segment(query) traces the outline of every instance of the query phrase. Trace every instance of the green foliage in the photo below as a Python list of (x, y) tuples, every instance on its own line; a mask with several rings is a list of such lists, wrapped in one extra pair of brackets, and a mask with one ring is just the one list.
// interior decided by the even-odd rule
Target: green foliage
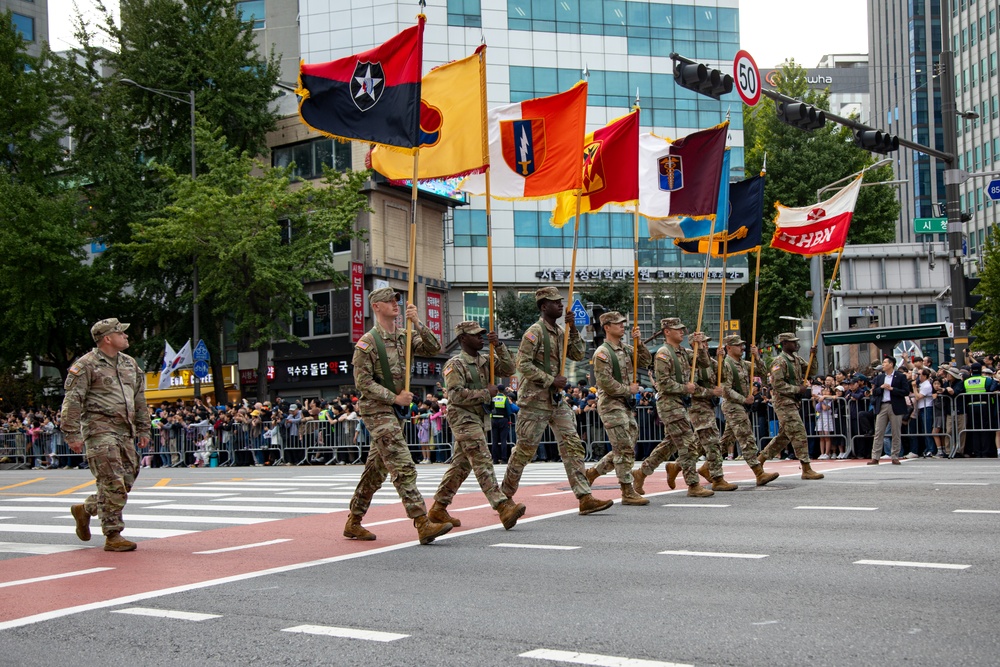
[(533, 296), (529, 294), (518, 295), (514, 290), (508, 290), (500, 294), (495, 304), (495, 317), (498, 328), (515, 339), (520, 339), (524, 332), (529, 327), (538, 320), (540, 316), (538, 308)]
[(580, 294), (585, 302), (591, 302), (603, 306), (606, 311), (617, 311), (627, 316), (634, 312), (633, 303), (633, 282), (626, 281), (598, 280), (600, 281), (590, 282), (580, 285), (581, 290)]
[[(803, 206), (817, 201), (817, 191), (875, 162), (870, 153), (854, 147), (851, 129), (829, 122), (822, 128), (808, 133), (780, 122), (776, 115), (774, 102), (763, 97), (756, 107), (744, 107), (746, 170), (748, 174), (760, 172), (766, 158), (767, 175), (764, 210), (764, 237), (766, 245), (774, 230), (775, 203), (791, 206)], [(759, 340), (769, 341), (788, 328), (779, 315), (806, 316), (811, 312), (811, 303), (805, 292), (810, 289), (809, 259), (772, 249), (765, 245), (762, 253), (757, 331)], [(848, 239), (849, 244), (890, 243), (895, 238), (899, 212), (895, 190), (890, 186), (875, 186), (861, 189)], [(792, 62), (783, 65), (777, 87), (779, 92), (825, 109), (829, 106), (827, 93), (809, 90), (803, 68)], [(751, 271), (751, 282), (739, 289), (733, 299), (733, 314), (741, 320), (741, 329), (746, 332), (752, 331), (753, 275)], [(871, 182), (892, 179), (891, 167), (885, 166), (866, 174), (865, 180)], [(820, 193), (819, 200), (828, 198), (836, 192), (836, 188)], [(832, 271), (832, 260), (828, 260), (824, 275), (829, 277)]]
[(973, 292), (984, 297), (975, 307), (984, 314), (972, 329), (971, 334), (976, 337), (974, 349), (992, 352), (1000, 350), (1000, 231), (995, 224), (990, 230), (983, 248), (983, 268), (979, 275), (981, 282)]

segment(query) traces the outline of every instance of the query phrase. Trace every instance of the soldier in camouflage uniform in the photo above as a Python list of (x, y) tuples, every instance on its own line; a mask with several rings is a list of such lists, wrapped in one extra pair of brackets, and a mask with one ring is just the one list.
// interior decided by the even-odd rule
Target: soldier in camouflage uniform
[[(605, 329), (605, 343), (598, 348), (593, 357), (594, 372), (596, 379), (598, 401), (597, 410), (607, 432), (611, 450), (593, 467), (586, 470), (588, 482), (592, 484), (597, 478), (613, 469), (622, 490), (622, 504), (640, 506), (649, 504), (649, 500), (636, 493), (633, 487), (632, 468), (635, 460), (634, 449), (638, 435), (638, 429), (634, 408), (634, 397), (640, 388), (633, 365), (633, 347), (623, 343), (627, 318), (617, 311), (601, 314), (600, 323)], [(638, 364), (640, 368), (649, 366), (652, 360), (650, 353), (642, 343), (640, 330), (637, 326), (632, 329), (634, 344), (638, 350)]]
[[(724, 449), (734, 442), (739, 445), (744, 459), (755, 475), (757, 485), (762, 486), (779, 477), (778, 473), (765, 473), (762, 465), (759, 461), (756, 440), (747, 410), (753, 403), (753, 379), (750, 375), (750, 364), (742, 359), (745, 342), (737, 335), (731, 335), (725, 339), (726, 356), (723, 361), (722, 381), (724, 390), (722, 410), (726, 420), (726, 426), (723, 442)], [(751, 352), (758, 368), (764, 368), (756, 347), (751, 345)]]
[[(568, 379), (560, 374), (564, 331), (555, 323), (564, 313), (562, 297), (554, 286), (536, 289), (535, 298), (542, 318), (526, 330), (520, 344), (517, 357), (517, 370), (521, 377), (518, 401), (520, 408), (516, 425), (517, 442), (511, 455), (501, 489), (508, 498), (513, 498), (518, 488), (521, 475), (526, 464), (533, 459), (547, 426), (551, 427), (572, 489), (579, 502), (580, 515), (602, 511), (612, 506), (614, 501), (594, 499), (586, 477), (584, 463), (585, 451), (576, 429), (576, 419), (562, 394)], [(574, 361), (582, 361), (585, 346), (571, 318), (566, 318), (570, 336), (567, 356)]]
[(781, 333), (777, 339), (783, 351), (772, 363), (770, 370), (774, 411), (779, 421), (779, 432), (759, 455), (758, 460), (762, 464), (777, 453), (790, 441), (802, 468), (802, 479), (812, 480), (823, 479), (823, 475), (812, 470), (808, 451), (807, 436), (800, 411), (802, 398), (811, 398), (811, 388), (803, 383), (808, 362), (797, 354), (799, 347), (799, 339), (792, 333)]
[(704, 354), (707, 365), (698, 369), (695, 374), (695, 384), (705, 391), (692, 395), (691, 406), (688, 412), (689, 418), (699, 440), (699, 448), (706, 458), (705, 463), (697, 470), (712, 486), (713, 491), (735, 491), (739, 487), (724, 479), (723, 465), (724, 455), (715, 410), (717, 398), (721, 396), (721, 389), (717, 392), (718, 361), (709, 357), (707, 350), (708, 336), (704, 338), (705, 347), (699, 349), (699, 355)]
[[(664, 438), (633, 473), (633, 486), (638, 493), (644, 494), (644, 480), (675, 452), (679, 453), (678, 463), (667, 463), (667, 476), (669, 488), (675, 488), (675, 479), (679, 471), (683, 470), (685, 480), (688, 485), (688, 495), (694, 497), (708, 497), (714, 495), (714, 491), (700, 486), (695, 465), (699, 451), (698, 439), (688, 417), (685, 400), (694, 394), (712, 393), (687, 380), (695, 353), (681, 346), (686, 328), (679, 318), (665, 318), (660, 322), (666, 341), (654, 357), (655, 386), (658, 392), (657, 411), (664, 427)], [(691, 334), (691, 341), (700, 343), (707, 340), (703, 333), (696, 332)], [(703, 352), (698, 355), (698, 366), (708, 365), (708, 354)]]
[[(421, 544), (428, 544), (451, 529), (451, 523), (439, 524), (428, 519), (424, 501), (416, 485), (416, 469), (403, 435), (401, 418), (395, 411), (395, 407), (408, 407), (414, 398), (412, 392), (400, 389), (404, 386), (406, 333), (395, 326), (401, 296), (390, 287), (373, 290), (369, 296), (375, 322), (373, 327), (361, 337), (356, 345), (353, 360), (355, 384), (359, 391), (358, 414), (370, 432), (371, 446), (362, 475), (350, 503), (350, 513), (343, 535), (351, 539), (374, 540), (376, 536), (361, 526), (361, 520), (367, 512), (372, 498), (389, 475), (402, 501), (408, 516), (413, 519)], [(430, 329), (419, 322), (416, 306), (408, 303), (405, 316), (415, 328), (411, 343), (412, 354), (433, 355), (440, 351), (440, 343)]]
[[(492, 508), (498, 512), (505, 530), (511, 530), (525, 511), (524, 504), (515, 504), (500, 492), (486, 440), (492, 409), (491, 399), (498, 394), (498, 387), (490, 382), (489, 356), (480, 354), (484, 345), (482, 334), (487, 331), (475, 321), (464, 321), (454, 327), (462, 350), (447, 362), (443, 371), (448, 402), (448, 420), (454, 436), (455, 451), (451, 464), (444, 474), (435, 496), (435, 501), (428, 515), (431, 521), (461, 526), (460, 521), (450, 516), (446, 509), (471, 471), (475, 473), (477, 479)], [(515, 372), (514, 362), (508, 350), (499, 340), (495, 332), (490, 332), (487, 337), (495, 352), (494, 372), (497, 377), (508, 377)]]
[(90, 517), (99, 516), (105, 540), (104, 551), (120, 552), (136, 550), (137, 545), (119, 535), (124, 528), (122, 512), (139, 470), (139, 463), (134, 440), (139, 437), (139, 446), (145, 450), (149, 443), (151, 424), (145, 397), (145, 376), (134, 359), (123, 352), (130, 346), (126, 330), (130, 325), (112, 318), (99, 321), (90, 330), (97, 347), (81, 357), (70, 367), (65, 384), (66, 395), (62, 406), (61, 429), (70, 450), (78, 454), (86, 448), (86, 461), (96, 480), (96, 493), (87, 497), (83, 504), (71, 506), (71, 513), (75, 520), (77, 537), (84, 541), (91, 540)]

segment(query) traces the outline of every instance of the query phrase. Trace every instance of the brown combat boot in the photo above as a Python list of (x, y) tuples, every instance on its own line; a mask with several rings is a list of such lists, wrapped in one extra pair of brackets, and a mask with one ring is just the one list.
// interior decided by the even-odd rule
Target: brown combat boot
[(602, 500), (595, 498), (592, 494), (588, 494), (580, 498), (579, 503), (579, 515), (586, 515), (602, 511), (610, 508), (613, 504), (613, 500)]
[(644, 482), (647, 476), (640, 467), (632, 472), (633, 478), (633, 487), (636, 493), (640, 495), (644, 495), (644, 487), (643, 489)]
[(424, 515), (414, 519), (414, 526), (417, 528), (420, 544), (424, 545), (429, 544), (436, 538), (449, 532), (452, 527), (452, 523), (438, 523), (430, 520)]
[(714, 491), (701, 486), (701, 485), (696, 483), (696, 484), (689, 485), (687, 495), (690, 497), (710, 497), (714, 495)]
[(455, 527), (461, 527), (461, 521), (451, 516), (447, 511), (446, 506), (436, 500), (427, 515), (432, 522), (439, 523), (450, 523)]
[(506, 530), (512, 529), (520, 518), (524, 515), (526, 508), (524, 504), (515, 503), (508, 499), (501, 502), (496, 509), (499, 515), (502, 524)]
[(710, 473), (709, 466), (708, 462), (706, 460), (697, 470), (698, 474), (707, 482), (712, 483), (713, 479)]
[(768, 459), (769, 458), (765, 455), (763, 451), (758, 454), (757, 460), (758, 459), (759, 464), (763, 465)]
[(763, 486), (776, 479), (779, 477), (779, 473), (765, 473), (762, 464), (751, 468), (755, 475), (757, 486)]
[(622, 505), (635, 506), (643, 506), (647, 505), (651, 502), (635, 492), (632, 484), (624, 484), (620, 484), (622, 495), (621, 501)]
[(670, 489), (676, 489), (676, 478), (681, 471), (680, 465), (674, 462), (668, 462), (666, 466), (667, 482)]
[(824, 475), (815, 471), (811, 468), (811, 464), (806, 462), (801, 462), (802, 472), (801, 478), (805, 480), (816, 480), (823, 479)]
[(729, 491), (734, 491), (738, 489), (738, 485), (731, 483), (724, 479), (724, 475), (720, 475), (712, 480), (712, 487), (713, 491), (720, 491), (724, 492)]
[(596, 469), (596, 467), (592, 467), (585, 470), (585, 475), (587, 479), (589, 485), (593, 485), (594, 481), (599, 477), (600, 477), (600, 473)]
[(71, 513), (76, 523), (76, 536), (82, 541), (89, 541), (91, 538), (90, 523), (90, 516), (86, 511), (83, 504), (71, 506)]
[(350, 515), (344, 529), (343, 534), (346, 538), (363, 541), (374, 541), (377, 537), (365, 528), (361, 526), (361, 517), (350, 513)]
[(115, 532), (107, 535), (104, 547), (104, 551), (123, 552), (132, 551), (137, 548), (137, 544), (121, 537), (120, 533)]

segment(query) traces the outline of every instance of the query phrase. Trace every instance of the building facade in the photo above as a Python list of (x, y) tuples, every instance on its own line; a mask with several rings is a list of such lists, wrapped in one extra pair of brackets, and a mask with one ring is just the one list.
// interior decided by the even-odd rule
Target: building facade
[(28, 44), (27, 50), (29, 54), (36, 57), (40, 55), (42, 42), (49, 42), (48, 0), (0, 0), (0, 14), (11, 11), (14, 25)]

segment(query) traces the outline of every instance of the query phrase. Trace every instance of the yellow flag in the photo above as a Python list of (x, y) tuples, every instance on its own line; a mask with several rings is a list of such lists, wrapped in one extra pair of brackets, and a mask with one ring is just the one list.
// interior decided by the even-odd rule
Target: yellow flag
[[(441, 179), (483, 172), (489, 163), (489, 153), (484, 124), (486, 111), (485, 70), (485, 44), (471, 56), (434, 68), (423, 77), (421, 88), (420, 146), (418, 168), (418, 179)], [(411, 156), (376, 146), (369, 154), (370, 166), (390, 180), (401, 181), (413, 178), (413, 160)]]

